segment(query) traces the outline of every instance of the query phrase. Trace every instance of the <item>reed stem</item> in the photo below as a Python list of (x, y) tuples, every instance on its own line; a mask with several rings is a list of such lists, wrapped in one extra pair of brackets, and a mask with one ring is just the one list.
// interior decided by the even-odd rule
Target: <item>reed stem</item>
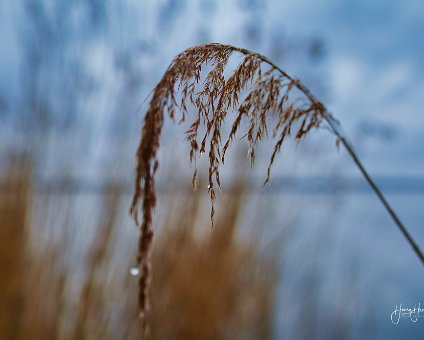
[(361, 162), (351, 146), (344, 136), (342, 136), (340, 132), (334, 124), (334, 120), (329, 116), (325, 115), (324, 117), (326, 121), (329, 125), (331, 129), (345, 148), (365, 178), (393, 220), (407, 240), (424, 266), (424, 257), (423, 253), (404, 225), (401, 221), (380, 190), (368, 173)]
[[(397, 226), (405, 237), (421, 262), (424, 266), (424, 254), (406, 228), (376, 184), (366, 170), (351, 146), (345, 137), (337, 127), (335, 124), (335, 119), (329, 114), (325, 108), (310, 91), (308, 88), (303, 85), (300, 81), (296, 80), (296, 87), (313, 103), (322, 107), (322, 112), (323, 117), (328, 124), (333, 133), (335, 134), (340, 142), (345, 148), (354, 162), (357, 166), (366, 180), (369, 184)], [(279, 72), (285, 77), (291, 80), (295, 80), (293, 78), (265, 57), (258, 55), (261, 60), (267, 63)], [(246, 54), (247, 51), (243, 49), (236, 49), (239, 53)]]

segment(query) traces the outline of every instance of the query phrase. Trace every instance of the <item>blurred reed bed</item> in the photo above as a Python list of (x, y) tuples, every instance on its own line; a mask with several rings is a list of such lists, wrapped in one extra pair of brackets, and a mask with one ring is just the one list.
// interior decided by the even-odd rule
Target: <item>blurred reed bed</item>
[[(129, 200), (120, 184), (106, 187), (99, 193), (77, 194), (65, 186), (59, 191), (37, 191), (31, 172), (31, 162), (29, 156), (15, 159), (1, 177), (2, 194), (0, 201), (1, 263), (0, 298), (0, 339), (139, 339), (141, 334), (136, 295), (137, 279), (129, 273), (136, 247), (136, 231), (126, 214), (125, 206)], [(152, 308), (150, 316), (152, 339), (254, 339), (271, 337), (274, 296), (278, 272), (275, 258), (263, 255), (255, 238), (239, 238), (240, 217), (245, 207), (242, 180), (236, 182), (229, 192), (223, 195), (223, 206), (211, 230), (207, 212), (209, 206), (207, 197), (198, 192), (168, 196), (161, 214), (162, 224), (158, 226), (157, 239), (152, 260), (155, 266), (152, 289)], [(122, 228), (122, 224), (127, 224), (129, 228)]]
[(278, 272), (276, 258), (262, 256), (259, 250), (258, 243), (255, 239), (241, 241), (238, 232), (240, 217), (244, 211), (243, 181), (237, 181), (231, 188), (225, 198), (213, 229), (204, 228), (202, 233), (196, 232), (198, 225), (210, 226), (210, 222), (205, 218), (208, 206), (202, 207), (201, 194), (197, 192), (185, 201), (174, 216), (170, 216), (175, 222), (168, 221), (164, 224), (153, 251), (152, 308), (149, 322), (153, 338), (158, 339), (267, 339), (271, 337), (274, 295)]
[[(30, 196), (28, 192), (30, 184), (29, 180), (30, 168), (26, 158), (10, 158), (0, 180), (0, 187), (5, 188), (0, 194), (0, 288), (0, 339), (16, 338), (20, 331), (22, 326), (24, 299), (24, 293), (22, 277), (25, 271), (25, 251), (27, 242), (26, 227), (26, 221), (30, 203), (29, 200)], [(23, 174), (19, 174), (18, 170), (22, 165), (27, 171)]]

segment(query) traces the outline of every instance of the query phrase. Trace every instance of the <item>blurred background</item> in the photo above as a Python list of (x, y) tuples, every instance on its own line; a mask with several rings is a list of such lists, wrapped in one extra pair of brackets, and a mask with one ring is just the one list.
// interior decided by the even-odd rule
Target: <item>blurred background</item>
[[(151, 91), (175, 55), (190, 46), (211, 42), (227, 43), (260, 52), (306, 84), (323, 101), (342, 124), (361, 159), (419, 244), (424, 248), (424, 117), (424, 76), (423, 57), (424, 6), (421, 0), (387, 1), (170, 0), (152, 1), (112, 0), (21, 0), (0, 2), (0, 206), (0, 339), (140, 339), (137, 305), (137, 279), (130, 275), (136, 252), (138, 233), (128, 214), (140, 128)], [(223, 170), (223, 192), (217, 198), (216, 225), (211, 229), (209, 218), (210, 203), (204, 183), (193, 193), (184, 128), (167, 122), (162, 136), (153, 258), (151, 332), (154, 339), (373, 339), (423, 338), (424, 317), (414, 323), (405, 317), (396, 326), (389, 319), (397, 304), (424, 306), (424, 269), (342, 148), (338, 152), (334, 137), (324, 128), (312, 132), (301, 146), (288, 141), (275, 163), (269, 186), (262, 187), (273, 145), (265, 142), (257, 152), (257, 161), (251, 170), (244, 142), (236, 143)], [(204, 159), (199, 172), (206, 175)]]

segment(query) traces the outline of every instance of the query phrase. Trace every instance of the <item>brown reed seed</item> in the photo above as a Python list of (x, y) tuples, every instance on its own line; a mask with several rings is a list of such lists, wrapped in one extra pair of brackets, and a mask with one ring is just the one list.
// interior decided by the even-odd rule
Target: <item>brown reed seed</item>
[[(155, 88), (147, 111), (137, 154), (135, 189), (130, 210), (140, 231), (137, 263), (141, 271), (139, 286), (139, 301), (140, 315), (143, 315), (143, 325), (146, 332), (146, 311), (148, 307), (148, 289), (150, 274), (150, 255), (153, 236), (152, 223), (152, 216), (156, 201), (154, 179), (158, 166), (157, 152), (165, 111), (174, 122), (177, 109), (181, 113), (180, 124), (186, 121), (189, 105), (197, 112), (186, 133), (186, 139), (190, 146), (190, 162), (195, 164), (192, 183), (196, 187), (196, 159), (206, 152), (207, 143), (209, 163), (208, 191), (212, 205), (211, 210), (211, 220), (213, 224), (216, 195), (215, 186), (221, 187), (219, 172), (220, 165), (224, 163), (226, 151), (240, 129), (242, 119), (248, 120), (247, 138), (251, 163), (255, 161), (255, 148), (258, 142), (268, 135), (269, 127), (272, 127), (272, 136), (277, 140), (268, 166), (265, 184), (269, 181), (271, 168), (285, 139), (294, 132), (297, 143), (301, 141), (312, 128), (317, 128), (324, 119), (337, 138), (337, 142), (343, 145), (420, 259), (424, 264), (424, 255), (398, 218), (359, 160), (352, 148), (338, 127), (338, 123), (325, 108), (299, 80), (293, 78), (262, 55), (232, 46), (214, 43), (190, 48), (176, 56)], [(231, 75), (226, 79), (224, 72), (230, 57), (234, 53), (242, 55), (243, 59)], [(234, 112), (231, 123), (231, 129), (226, 141), (222, 144), (221, 127), (229, 112)], [(140, 199), (143, 219), (139, 224), (138, 215)], [(206, 77), (202, 81), (202, 76), (206, 71)], [(201, 86), (200, 92), (195, 90)]]
[[(269, 179), (271, 167), (286, 137), (290, 135), (295, 124), (301, 122), (296, 132), (296, 141), (300, 141), (313, 127), (318, 127), (326, 111), (322, 104), (307, 97), (293, 100), (291, 94), (293, 89), (303, 91), (298, 82), (279, 69), (265, 57), (247, 50), (220, 44), (209, 44), (190, 48), (176, 56), (155, 88), (145, 118), (140, 144), (138, 148), (135, 187), (130, 211), (140, 229), (137, 263), (141, 270), (139, 285), (139, 306), (144, 326), (148, 302), (148, 289), (150, 273), (150, 255), (153, 236), (152, 223), (152, 216), (156, 201), (154, 178), (158, 167), (157, 153), (165, 112), (175, 121), (176, 110), (181, 112), (180, 124), (186, 121), (189, 104), (198, 112), (186, 132), (186, 138), (190, 146), (190, 161), (196, 163), (196, 158), (205, 153), (208, 143), (209, 149), (208, 155), (209, 161), (208, 192), (212, 203), (211, 214), (212, 224), (214, 217), (215, 187), (221, 188), (219, 167), (224, 161), (226, 151), (240, 129), (242, 119), (248, 119), (247, 137), (251, 164), (255, 159), (255, 148), (258, 142), (268, 135), (269, 116), (273, 115), (278, 117), (272, 131), (277, 140), (268, 168), (266, 183)], [(233, 53), (242, 54), (244, 58), (232, 74), (226, 79), (223, 75), (229, 59)], [(230, 111), (235, 112), (230, 133), (225, 143), (222, 143), (221, 126)], [(140, 200), (141, 199), (142, 223), (138, 218)], [(197, 168), (193, 175), (193, 186), (196, 186)], [(205, 69), (207, 73), (205, 80), (201, 83), (202, 73)], [(203, 87), (200, 92), (195, 91), (199, 84)], [(200, 128), (204, 130), (203, 135), (198, 136)]]

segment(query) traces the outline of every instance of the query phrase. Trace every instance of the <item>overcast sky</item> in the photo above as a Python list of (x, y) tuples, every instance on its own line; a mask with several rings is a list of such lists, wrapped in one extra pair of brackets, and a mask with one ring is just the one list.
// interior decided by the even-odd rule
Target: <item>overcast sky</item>
[[(161, 1), (126, 1), (119, 4), (113, 1), (107, 2), (109, 11), (105, 12), (110, 24), (104, 28), (103, 39), (96, 39), (87, 44), (87, 68), (105, 84), (117, 82), (111, 68), (110, 48), (123, 48), (137, 41), (147, 45), (153, 42), (157, 47), (153, 58), (148, 54), (140, 58), (145, 65), (143, 70), (146, 80), (144, 94), (152, 87), (175, 54), (192, 45), (209, 41), (235, 44), (256, 50), (272, 57), (279, 44), (285, 45), (287, 38), (292, 44), (307, 38), (317, 38), (323, 43), (324, 57), (314, 70), (314, 65), (298, 70), (296, 58), (302, 53), (295, 50), (290, 59), (278, 58), (277, 63), (295, 76), (301, 76), (308, 85), (307, 75), (314, 73), (325, 86), (322, 98), (332, 112), (342, 123), (368, 167), (378, 173), (401, 174), (422, 174), (424, 170), (423, 148), (424, 144), (424, 67), (422, 61), (424, 57), (424, 3), (420, 0), (401, 1), (397, 0), (371, 1), (367, 0), (343, 1), (330, 0), (314, 1), (307, 0), (285, 1), (274, 0), (260, 1), (255, 0), (209, 1), (180, 0), (171, 2)], [(0, 5), (0, 24), (3, 49), (0, 58), (0, 88), (3, 97), (14, 97), (14, 88), (19, 90), (21, 46), (27, 20), (19, 2)], [(257, 37), (246, 39), (242, 32), (247, 26), (256, 29)], [(78, 11), (73, 15), (78, 19)]]

